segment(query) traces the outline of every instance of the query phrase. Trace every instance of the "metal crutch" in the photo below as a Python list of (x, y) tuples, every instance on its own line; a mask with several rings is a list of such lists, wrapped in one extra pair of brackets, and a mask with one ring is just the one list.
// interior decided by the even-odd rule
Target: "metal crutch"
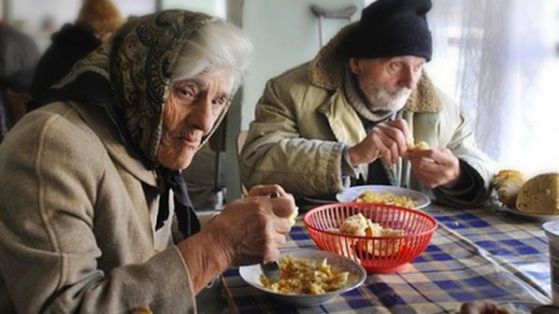
[(317, 5), (311, 5), (310, 9), (314, 15), (318, 18), (319, 40), (320, 47), (322, 47), (324, 43), (324, 39), (323, 28), (322, 23), (324, 18), (335, 19), (346, 19), (350, 22), (353, 15), (357, 10), (357, 7), (353, 5), (348, 7), (336, 10), (329, 10), (321, 7)]

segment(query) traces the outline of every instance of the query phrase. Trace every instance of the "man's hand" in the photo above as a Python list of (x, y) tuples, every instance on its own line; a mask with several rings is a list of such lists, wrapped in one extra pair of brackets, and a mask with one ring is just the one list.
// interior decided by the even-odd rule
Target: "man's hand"
[(452, 188), (459, 180), (461, 173), (459, 159), (447, 148), (442, 149), (432, 148), (433, 149), (421, 150), (412, 150), (408, 151), (407, 156), (411, 163), (416, 177), (420, 182), (431, 189), (441, 186), (445, 188)]
[(493, 302), (488, 300), (478, 300), (480, 301), (467, 302), (462, 304), (460, 310), (459, 314), (505, 314), (509, 312), (505, 309), (501, 308)]
[(381, 157), (391, 164), (396, 163), (399, 157), (405, 154), (408, 142), (411, 137), (406, 121), (402, 119), (391, 121), (386, 121), (378, 124), (373, 127), (365, 138), (359, 143), (349, 149), (350, 162), (352, 166), (356, 166), (360, 164), (371, 163), (379, 157)]

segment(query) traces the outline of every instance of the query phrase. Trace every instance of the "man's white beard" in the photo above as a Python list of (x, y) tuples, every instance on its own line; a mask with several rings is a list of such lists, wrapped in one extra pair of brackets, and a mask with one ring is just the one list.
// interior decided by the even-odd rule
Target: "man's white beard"
[(408, 88), (403, 87), (403, 88), (396, 87), (392, 89), (376, 85), (378, 86), (373, 86), (373, 90), (367, 97), (369, 101), (369, 110), (372, 112), (382, 111), (387, 112), (396, 112), (402, 109), (405, 105), (408, 99), (412, 92), (412, 90)]

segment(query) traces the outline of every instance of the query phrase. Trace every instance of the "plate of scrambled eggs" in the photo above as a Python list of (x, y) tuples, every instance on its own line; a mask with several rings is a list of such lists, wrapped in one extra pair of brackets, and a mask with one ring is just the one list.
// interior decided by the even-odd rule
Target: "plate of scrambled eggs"
[(430, 200), (428, 196), (420, 192), (410, 189), (384, 185), (364, 185), (362, 186), (356, 186), (348, 188), (336, 195), (336, 198), (341, 202), (356, 202), (381, 203), (414, 209), (420, 209), (430, 205)]
[(269, 294), (279, 301), (302, 306), (308, 306), (321, 304), (335, 297), (344, 292), (349, 291), (361, 285), (367, 277), (366, 272), (363, 267), (350, 259), (332, 252), (315, 249), (295, 249), (282, 252), (278, 261), (281, 273), (279, 281), (271, 282), (262, 272), (260, 264), (239, 267), (239, 273), (243, 280), (255, 288)]

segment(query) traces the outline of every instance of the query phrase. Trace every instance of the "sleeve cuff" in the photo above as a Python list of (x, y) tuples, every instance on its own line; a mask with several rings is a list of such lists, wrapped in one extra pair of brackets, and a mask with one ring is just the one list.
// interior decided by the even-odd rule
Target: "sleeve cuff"
[(484, 187), (484, 183), (483, 179), (476, 170), (467, 163), (461, 160), (460, 161), (460, 166), (462, 174), (462, 178), (455, 187), (449, 189), (440, 187), (433, 190), (433, 192), (437, 199), (443, 203), (452, 206), (460, 207), (477, 206), (482, 204), (487, 198), (488, 194)]
[(341, 168), (342, 177), (346, 177), (357, 178), (359, 174), (359, 169), (360, 168), (351, 166), (349, 154), (349, 146), (345, 146), (342, 153)]

